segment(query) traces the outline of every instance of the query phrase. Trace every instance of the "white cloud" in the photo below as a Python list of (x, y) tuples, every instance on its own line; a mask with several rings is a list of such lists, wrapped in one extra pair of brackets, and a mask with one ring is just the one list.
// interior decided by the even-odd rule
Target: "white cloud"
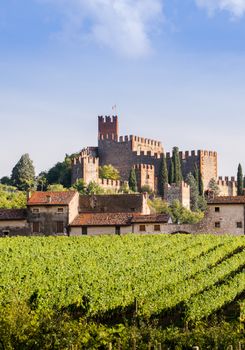
[(206, 8), (210, 14), (212, 14), (217, 10), (224, 10), (228, 11), (235, 17), (240, 17), (244, 15), (245, 13), (245, 0), (196, 0), (196, 2), (199, 7)]
[(66, 17), (65, 21), (63, 34), (70, 37), (79, 35), (83, 39), (92, 39), (101, 45), (109, 48), (128, 56), (140, 56), (148, 54), (151, 50), (151, 36), (152, 32), (163, 19), (163, 0), (37, 0), (43, 3), (53, 3), (59, 6), (63, 11)]

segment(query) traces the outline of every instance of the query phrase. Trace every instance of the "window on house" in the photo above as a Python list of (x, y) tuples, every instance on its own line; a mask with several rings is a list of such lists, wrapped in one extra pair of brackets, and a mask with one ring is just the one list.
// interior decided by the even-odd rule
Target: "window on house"
[(40, 222), (33, 222), (32, 226), (33, 232), (34, 233), (40, 233)]
[(88, 227), (84, 226), (82, 228), (82, 235), (87, 235), (88, 233), (87, 232), (87, 228)]
[(243, 227), (242, 222), (237, 222), (236, 224), (237, 228), (242, 228)]
[(5, 237), (9, 236), (10, 231), (8, 230), (3, 230), (3, 234)]
[(215, 228), (220, 228), (221, 226), (220, 222), (215, 222)]
[(154, 231), (158, 231), (158, 233), (161, 229), (159, 224), (155, 225), (154, 226)]
[(63, 213), (64, 211), (64, 209), (62, 208), (58, 208), (58, 213)]
[(139, 225), (139, 231), (141, 232), (145, 232), (146, 230), (146, 226), (144, 225)]
[(33, 208), (32, 211), (34, 213), (39, 213), (39, 208)]
[(120, 235), (121, 232), (120, 227), (121, 226), (116, 226), (115, 231), (116, 235)]
[(215, 207), (215, 212), (220, 212), (220, 207)]
[(57, 221), (56, 224), (56, 233), (63, 233), (64, 231), (64, 225), (63, 221)]

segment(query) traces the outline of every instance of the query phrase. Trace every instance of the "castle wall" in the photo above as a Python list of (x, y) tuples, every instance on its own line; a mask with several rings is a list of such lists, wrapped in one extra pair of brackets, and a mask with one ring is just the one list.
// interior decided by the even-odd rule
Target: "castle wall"
[(190, 209), (190, 188), (186, 183), (182, 182), (179, 186), (175, 184), (169, 185), (170, 184), (165, 184), (164, 193), (164, 199), (167, 203), (171, 204), (174, 202), (172, 201), (178, 200), (185, 208)]
[(84, 179), (85, 183), (87, 184), (93, 181), (97, 182), (99, 177), (99, 160), (97, 156), (96, 158), (97, 152), (97, 148), (89, 148), (82, 150), (79, 156), (73, 159), (72, 168), (72, 184), (76, 182), (76, 180), (80, 179)]
[(136, 174), (137, 182), (137, 186), (139, 191), (141, 191), (142, 187), (145, 186), (149, 186), (154, 192), (155, 190), (155, 169), (154, 165), (138, 164), (134, 166)]
[(116, 116), (111, 116), (113, 117), (107, 116), (104, 118), (103, 116), (99, 116), (98, 119), (98, 138), (109, 137), (115, 140), (119, 139), (118, 138), (119, 132), (118, 117)]
[(97, 182), (101, 188), (102, 187), (105, 190), (111, 190), (120, 191), (121, 187), (126, 185), (128, 188), (128, 182), (118, 180), (104, 179), (99, 178), (97, 181)]
[(224, 179), (221, 177), (220, 176), (217, 182), (218, 185), (220, 190), (219, 196), (236, 196), (237, 194), (237, 182), (236, 182), (234, 177), (233, 176), (230, 180), (229, 177), (225, 177)]
[(119, 170), (121, 176), (121, 180), (128, 181), (130, 172), (134, 165), (139, 164), (153, 165), (155, 168), (155, 176), (158, 176), (160, 170), (161, 160), (161, 154), (156, 152), (148, 151), (143, 151), (137, 152), (132, 150), (132, 139), (126, 138), (123, 142), (121, 137), (117, 143), (115, 140), (111, 140), (107, 139), (98, 141), (98, 150), (100, 165), (101, 166), (108, 164), (110, 164)]

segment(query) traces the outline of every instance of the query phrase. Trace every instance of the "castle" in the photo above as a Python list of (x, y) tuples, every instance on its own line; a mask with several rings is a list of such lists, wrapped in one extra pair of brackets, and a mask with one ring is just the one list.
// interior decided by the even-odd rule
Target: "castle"
[[(135, 169), (139, 191), (145, 186), (150, 187), (153, 191), (157, 193), (161, 192), (160, 185), (160, 173), (163, 156), (165, 153), (162, 143), (158, 141), (132, 135), (128, 136), (119, 136), (119, 123), (118, 116), (98, 116), (98, 146), (85, 148), (73, 159), (72, 168), (72, 183), (79, 179), (84, 179), (85, 183), (94, 181), (102, 187), (106, 189), (113, 189), (119, 191), (122, 186), (127, 184), (131, 169)], [(226, 177), (224, 180), (218, 177), (217, 153), (212, 151), (200, 150), (196, 151), (191, 151), (179, 152), (182, 170), (184, 180), (190, 172), (194, 173), (196, 167), (198, 169), (203, 181), (204, 190), (208, 189), (209, 183), (212, 178), (216, 180), (220, 190), (220, 195), (228, 195), (232, 196), (236, 195), (236, 182), (234, 178), (230, 180)], [(121, 181), (99, 179), (99, 166), (109, 165), (110, 164), (120, 172)], [(167, 166), (170, 167), (172, 156), (170, 153), (166, 153)], [(182, 185), (179, 188), (179, 197), (183, 196), (183, 191), (186, 191), (186, 186)], [(176, 193), (176, 185), (172, 191)], [(165, 191), (172, 190), (168, 186)]]

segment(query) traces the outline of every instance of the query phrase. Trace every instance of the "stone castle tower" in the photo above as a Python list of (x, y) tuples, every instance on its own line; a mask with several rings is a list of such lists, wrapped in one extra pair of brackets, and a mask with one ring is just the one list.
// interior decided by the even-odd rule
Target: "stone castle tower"
[[(99, 177), (99, 166), (111, 164), (119, 171), (122, 183), (128, 181), (131, 169), (135, 168), (139, 190), (144, 186), (150, 186), (155, 192), (159, 192), (159, 180), (162, 160), (164, 149), (161, 142), (133, 135), (127, 136), (119, 136), (119, 123), (118, 116), (98, 116), (98, 146), (86, 148), (80, 152), (79, 156), (73, 160), (72, 179), (73, 184), (78, 179), (83, 178), (86, 183), (93, 181), (103, 185), (105, 183)], [(197, 166), (203, 179), (204, 189), (207, 189), (209, 183), (212, 178), (218, 179), (217, 158), (217, 152), (199, 150), (197, 151), (179, 152), (184, 180), (189, 172), (194, 172), (195, 166)], [(110, 181), (110, 186), (119, 188), (121, 184)], [(169, 165), (172, 155), (166, 152), (166, 158)], [(222, 188), (223, 191), (230, 192), (226, 189)]]

